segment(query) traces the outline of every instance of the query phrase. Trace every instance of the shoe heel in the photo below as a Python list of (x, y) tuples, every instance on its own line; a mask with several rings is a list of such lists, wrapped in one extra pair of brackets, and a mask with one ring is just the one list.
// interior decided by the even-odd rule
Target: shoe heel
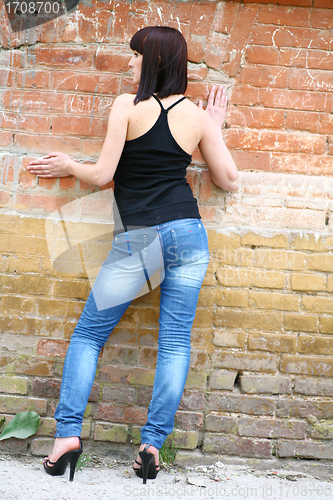
[(74, 478), (75, 470), (77, 463), (79, 458), (82, 453), (82, 449), (79, 449), (81, 450), (71, 452), (68, 458), (70, 465), (70, 472), (69, 481), (72, 482)]
[(155, 475), (151, 473), (149, 475), (149, 471), (153, 470), (154, 473), (155, 469), (155, 462), (154, 455), (151, 453), (144, 451), (138, 453), (141, 459), (142, 463), (142, 472), (143, 484), (147, 484), (146, 483), (147, 478), (152, 479), (156, 478), (156, 472)]

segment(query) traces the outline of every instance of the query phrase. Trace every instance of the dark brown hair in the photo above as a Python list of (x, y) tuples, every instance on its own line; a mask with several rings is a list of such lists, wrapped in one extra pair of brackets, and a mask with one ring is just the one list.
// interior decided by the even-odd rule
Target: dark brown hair
[(136, 104), (140, 101), (147, 100), (154, 92), (160, 99), (175, 94), (181, 94), (185, 92), (187, 87), (187, 44), (182, 34), (175, 28), (158, 26), (144, 28), (135, 33), (130, 42), (130, 48), (143, 56), (140, 81), (138, 90), (134, 102)]

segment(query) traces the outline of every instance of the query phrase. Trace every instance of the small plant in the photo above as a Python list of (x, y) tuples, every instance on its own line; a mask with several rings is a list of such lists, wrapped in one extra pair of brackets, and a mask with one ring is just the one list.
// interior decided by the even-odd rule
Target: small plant
[(172, 436), (172, 437), (167, 438), (162, 447), (159, 451), (159, 457), (161, 462), (167, 465), (170, 465), (174, 463), (178, 449), (176, 442), (175, 435), (176, 431), (174, 429)]
[(89, 466), (92, 462), (92, 460), (90, 456), (85, 454), (86, 455), (81, 455), (78, 460), (76, 467), (76, 470), (82, 470), (83, 467)]
[(39, 424), (40, 416), (36, 412), (32, 411), (22, 412), (18, 413), (11, 419), (7, 425), (5, 425), (5, 418), (0, 419), (0, 432), (2, 429), (2, 433), (0, 435), (0, 441), (13, 437), (21, 439), (24, 439), (32, 435), (37, 431)]

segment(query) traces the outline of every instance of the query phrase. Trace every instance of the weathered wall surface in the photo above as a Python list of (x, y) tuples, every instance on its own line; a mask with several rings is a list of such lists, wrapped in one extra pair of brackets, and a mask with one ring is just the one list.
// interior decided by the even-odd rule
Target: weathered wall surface
[[(120, 1), (83, 3), (74, 12), (33, 30), (12, 34), (1, 4), (0, 97), (0, 248), (1, 295), (0, 310), (0, 413), (8, 418), (17, 412), (32, 408), (42, 416), (42, 424), (35, 438), (22, 442), (1, 442), (0, 451), (49, 453), (49, 440), (54, 432), (53, 414), (58, 398), (63, 361), (69, 340), (90, 289), (90, 267), (81, 261), (97, 263), (107, 253), (110, 242), (112, 184), (101, 191), (73, 178), (38, 180), (24, 169), (31, 158), (60, 150), (83, 162), (98, 159), (113, 98), (122, 92), (134, 91), (128, 67), (130, 35), (144, 25), (167, 24), (181, 29), (189, 44), (189, 97), (195, 101), (206, 96), (212, 83), (222, 83), (228, 88), (229, 106), (224, 136), (240, 170), (239, 191), (229, 195), (214, 186), (198, 152), (187, 172), (209, 234), (211, 261), (201, 294), (193, 331), (193, 355), (186, 389), (176, 420), (178, 446), (183, 449), (251, 457), (292, 457), (331, 458), (333, 454), (333, 297), (333, 179), (333, 7), (331, 0), (213, 1)], [(85, 417), (83, 437), (102, 454), (115, 450), (129, 454), (132, 442), (138, 442), (139, 428), (144, 423), (153, 380), (157, 348), (159, 290), (135, 300), (105, 345)], [(63, 259), (55, 265), (54, 258), (60, 254)], [(59, 217), (47, 218), (56, 209)]]

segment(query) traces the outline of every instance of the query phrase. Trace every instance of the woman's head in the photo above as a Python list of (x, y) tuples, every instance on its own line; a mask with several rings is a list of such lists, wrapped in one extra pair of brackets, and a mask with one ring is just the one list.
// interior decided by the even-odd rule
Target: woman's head
[(176, 29), (169, 27), (154, 26), (144, 28), (135, 33), (131, 40), (130, 45), (132, 50), (143, 56), (142, 61), (141, 74), (138, 92), (135, 98), (135, 103), (149, 98), (152, 93), (156, 93), (158, 97), (162, 98), (174, 94), (180, 94), (184, 93), (187, 87), (187, 47), (186, 42), (182, 34)]

